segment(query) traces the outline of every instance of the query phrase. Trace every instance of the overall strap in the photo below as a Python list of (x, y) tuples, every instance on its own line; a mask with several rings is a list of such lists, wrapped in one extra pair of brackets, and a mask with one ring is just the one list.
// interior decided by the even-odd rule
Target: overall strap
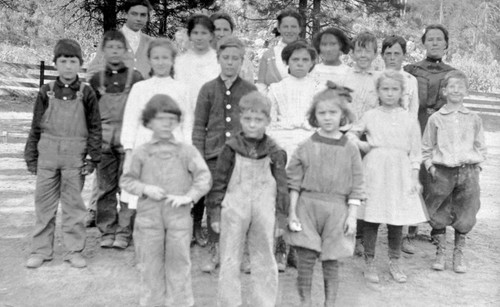
[(105, 73), (105, 69), (104, 69), (99, 72), (99, 93), (102, 97), (106, 92), (106, 89), (104, 83)]
[(135, 69), (130, 67), (128, 67), (128, 72), (126, 81), (125, 85), (124, 92), (126, 92), (130, 89), (134, 72), (135, 72)]
[(54, 89), (55, 81), (50, 81), (48, 85), (49, 85), (49, 92), (48, 90), (47, 94), (49, 98), (53, 98), (55, 96)]
[(77, 98), (83, 98), (83, 91), (86, 85), (85, 82), (81, 81), (80, 82), (80, 87), (78, 92), (77, 93)]

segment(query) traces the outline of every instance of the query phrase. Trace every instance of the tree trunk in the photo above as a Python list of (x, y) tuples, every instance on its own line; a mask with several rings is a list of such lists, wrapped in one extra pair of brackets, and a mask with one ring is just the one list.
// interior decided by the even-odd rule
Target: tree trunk
[(305, 22), (304, 27), (300, 35), (301, 38), (305, 38), (307, 31), (306, 27), (307, 21), (307, 13), (306, 15), (307, 9), (307, 0), (299, 0), (299, 13), (302, 17), (303, 21)]
[(117, 27), (117, 0), (105, 0), (102, 5), (103, 23), (103, 28), (104, 32), (111, 30), (115, 30)]
[(320, 22), (319, 18), (321, 10), (321, 0), (313, 0), (313, 5), (312, 14), (313, 24), (311, 36), (313, 36), (320, 31)]

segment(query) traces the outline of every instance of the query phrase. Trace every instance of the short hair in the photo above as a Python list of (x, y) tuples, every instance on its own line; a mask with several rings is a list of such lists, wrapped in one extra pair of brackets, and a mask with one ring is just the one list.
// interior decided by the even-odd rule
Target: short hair
[(328, 28), (315, 35), (313, 38), (312, 44), (316, 50), (319, 55), (320, 53), (320, 46), (322, 37), (326, 34), (329, 34), (335, 36), (341, 46), (340, 50), (345, 54), (348, 54), (351, 48), (351, 45), (350, 40), (347, 36), (342, 30), (335, 28)]
[(368, 31), (364, 31), (357, 35), (354, 39), (352, 43), (352, 47), (354, 51), (356, 47), (357, 46), (367, 48), (368, 44), (372, 43), (374, 50), (374, 52), (377, 53), (377, 41), (376, 36), (372, 33)]
[(277, 17), (278, 26), (277, 27), (273, 29), (273, 34), (274, 32), (275, 36), (279, 36), (280, 34), (278, 29), (281, 24), (283, 19), (286, 17), (291, 17), (296, 19), (302, 32), (303, 29), (305, 24), (303, 17), (299, 12), (294, 9), (290, 8), (288, 8), (281, 11), (280, 12)]
[[(147, 56), (149, 60), (150, 58), (152, 49), (156, 47), (163, 47), (171, 51), (172, 59), (174, 62), (178, 52), (178, 51), (174, 43), (170, 40), (166, 38), (156, 38), (149, 43), (147, 50)], [(174, 65), (172, 65), (170, 76), (174, 77)], [(152, 68), (150, 74), (152, 77), (153, 73), (153, 69)]]
[(449, 40), (449, 35), (448, 31), (443, 25), (439, 24), (432, 24), (428, 26), (425, 29), (424, 33), (421, 38), (422, 43), (425, 44), (427, 33), (431, 30), (440, 30), (443, 34), (445, 39), (446, 45), (446, 49), (448, 48)]
[(253, 91), (243, 96), (240, 100), (239, 103), (240, 114), (249, 111), (261, 113), (265, 115), (270, 119), (271, 106), (271, 102), (266, 96), (261, 93), (257, 91)]
[(55, 64), (58, 58), (63, 57), (70, 57), (68, 58), (74, 57), (78, 58), (81, 66), (83, 63), (83, 59), (81, 47), (77, 41), (72, 39), (65, 39), (67, 38), (58, 40), (54, 48), (54, 56), (53, 60)]
[(224, 12), (219, 12), (215, 13), (210, 16), (210, 19), (214, 24), (216, 20), (222, 19), (226, 20), (229, 24), (232, 32), (233, 31), (234, 31), (235, 24), (231, 16), (228, 14)]
[(158, 113), (168, 113), (176, 115), (179, 121), (181, 120), (182, 112), (177, 103), (173, 98), (168, 95), (162, 94), (156, 94), (149, 100), (144, 109), (142, 113), (142, 121), (144, 126), (147, 126), (152, 119), (155, 118)]
[(153, 7), (151, 4), (148, 0), (127, 0), (123, 5), (123, 9), (127, 14), (131, 8), (135, 6), (145, 6), (148, 10), (148, 14), (152, 9), (153, 11)]
[(381, 54), (383, 55), (386, 49), (392, 47), (396, 44), (399, 44), (401, 47), (404, 55), (405, 53), (406, 55), (406, 47), (407, 43), (405, 39), (403, 37), (395, 35), (393, 35), (386, 37), (383, 41), (382, 45), (382, 49)]
[(463, 80), (465, 84), (467, 89), (469, 88), (469, 83), (467, 75), (462, 71), (458, 70), (452, 70), (446, 74), (443, 80), (443, 87), (446, 87), (451, 79), (458, 79)]
[(104, 50), (105, 46), (108, 41), (118, 41), (123, 43), (124, 48), (127, 48), (127, 41), (124, 35), (121, 31), (113, 30), (109, 30), (111, 31), (107, 31), (104, 35), (102, 41), (101, 49)]
[(281, 55), (282, 60), (288, 65), (290, 57), (291, 57), (294, 51), (304, 49), (310, 54), (313, 64), (314, 64), (317, 57), (317, 54), (315, 49), (309, 45), (306, 41), (302, 40), (298, 40), (289, 44), (283, 48)]
[(245, 46), (243, 42), (235, 36), (230, 35), (220, 39), (217, 44), (217, 57), (219, 57), (223, 50), (230, 47), (238, 48), (240, 50), (242, 59), (244, 59), (243, 58), (245, 54)]
[[(400, 85), (401, 91), (402, 94), (405, 90), (405, 79), (403, 75), (399, 71), (391, 70), (384, 70), (377, 79), (376, 82), (376, 87), (377, 91), (378, 91), (383, 81), (389, 79), (397, 81)], [(403, 100), (402, 102), (403, 96), (404, 95), (401, 95), (400, 99), (399, 100), (399, 105), (403, 107)]]
[(351, 92), (353, 92), (350, 88), (346, 87), (340, 86), (331, 81), (327, 81), (326, 86), (327, 88), (318, 93), (314, 96), (310, 107), (307, 113), (307, 118), (309, 123), (312, 127), (319, 128), (319, 124), (316, 116), (316, 112), (317, 106), (320, 102), (327, 101), (332, 101), (337, 104), (342, 111), (343, 116), (339, 126), (345, 126), (347, 123), (347, 121), (353, 122), (357, 119), (353, 112), (349, 106), (349, 104), (352, 100)]
[(189, 37), (196, 25), (200, 25), (206, 28), (210, 33), (214, 33), (215, 29), (215, 27), (211, 19), (207, 16), (203, 14), (195, 14), (191, 16), (190, 16), (187, 22), (187, 32)]

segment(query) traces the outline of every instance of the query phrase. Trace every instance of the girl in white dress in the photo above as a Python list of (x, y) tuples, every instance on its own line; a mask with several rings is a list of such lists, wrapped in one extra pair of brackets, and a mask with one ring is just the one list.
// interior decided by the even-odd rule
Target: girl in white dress
[(326, 81), (332, 81), (337, 84), (341, 84), (345, 74), (349, 67), (340, 60), (341, 54), (348, 54), (350, 50), (350, 41), (344, 32), (336, 28), (329, 28), (315, 35), (312, 43), (319, 55), (321, 62), (315, 65), (314, 69), (310, 75), (315, 81), (318, 86), (325, 86)]
[(363, 234), (366, 264), (365, 277), (369, 282), (379, 282), (377, 271), (374, 265), (375, 248), (379, 224), (387, 224), (389, 245), (389, 265), (390, 273), (397, 282), (406, 282), (407, 277), (400, 268), (399, 261), (401, 251), (402, 225), (417, 224), (427, 220), (420, 194), (421, 186), (418, 177), (421, 161), (421, 141), (419, 125), (416, 118), (403, 109), (401, 104), (405, 81), (403, 76), (399, 72), (393, 71), (385, 71), (377, 81), (376, 86), (381, 106), (366, 112), (359, 122), (355, 124), (351, 131), (358, 136), (366, 133), (367, 138), (366, 142), (355, 139), (358, 146), (366, 155), (363, 160), (366, 188), (367, 200), (358, 210), (358, 218), (365, 220)]
[[(130, 156), (133, 149), (151, 140), (152, 135), (152, 131), (143, 126), (141, 116), (143, 110), (150, 99), (157, 94), (166, 94), (173, 98), (178, 104), (184, 115), (188, 109), (189, 97), (188, 88), (183, 83), (172, 78), (173, 72), (173, 67), (177, 54), (177, 50), (174, 45), (170, 40), (163, 38), (159, 38), (151, 42), (148, 48), (147, 54), (152, 70), (152, 78), (134, 84), (131, 90), (126, 103), (123, 120), (123, 126), (121, 136), (121, 142), (126, 154), (124, 165), (124, 171), (126, 170), (130, 161)], [(177, 140), (184, 142), (190, 142), (192, 136), (186, 133), (185, 119), (179, 127), (174, 131), (174, 135)], [(137, 201), (137, 197), (122, 191), (122, 201), (128, 201), (130, 208), (136, 208)]]

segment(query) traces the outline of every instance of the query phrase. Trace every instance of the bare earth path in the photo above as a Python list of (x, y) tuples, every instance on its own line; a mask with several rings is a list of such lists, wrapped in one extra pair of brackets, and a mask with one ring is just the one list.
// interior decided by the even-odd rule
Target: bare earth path
[[(60, 227), (56, 232), (56, 248), (55, 259), (36, 270), (29, 270), (24, 267), (24, 263), (29, 254), (29, 238), (34, 221), (33, 193), (35, 178), (26, 172), (22, 154), (25, 139), (10, 137), (8, 143), (0, 143), (0, 306), (138, 306), (138, 275), (135, 265), (133, 246), (124, 251), (99, 249), (98, 244), (99, 232), (94, 228), (90, 229), (84, 254), (88, 260), (88, 267), (84, 269), (74, 269), (62, 261), (61, 238)], [(436, 272), (429, 269), (436, 249), (428, 242), (429, 226), (422, 226), (417, 255), (404, 255), (402, 261), (409, 280), (406, 284), (398, 284), (390, 278), (387, 265), (387, 243), (385, 227), (381, 230), (377, 250), (377, 259), (381, 281), (379, 285), (367, 285), (362, 278), (363, 262), (361, 258), (348, 259), (341, 264), (341, 280), (337, 306), (500, 306), (500, 133), (486, 132), (486, 138), (489, 149), (489, 158), (481, 175), (482, 197), (482, 207), (479, 213), (477, 225), (468, 236), (466, 255), (469, 271), (465, 274), (459, 275), (450, 270), (451, 262), (452, 230), (448, 234), (448, 269), (443, 272)], [(201, 257), (206, 256), (207, 251), (196, 247), (192, 249), (193, 271), (193, 284), (197, 306), (214, 306), (217, 286), (217, 275), (202, 274), (199, 269)], [(296, 269), (290, 269), (280, 276), (280, 301), (278, 306), (299, 306), (295, 287)], [(28, 132), (31, 114), (27, 113), (0, 113), (0, 131), (23, 133)], [(322, 284), (320, 266), (317, 266), (313, 291), (315, 295), (315, 306), (322, 306)], [(243, 275), (244, 299), (248, 298), (251, 275)], [(88, 200), (89, 190), (88, 180), (83, 196)]]

